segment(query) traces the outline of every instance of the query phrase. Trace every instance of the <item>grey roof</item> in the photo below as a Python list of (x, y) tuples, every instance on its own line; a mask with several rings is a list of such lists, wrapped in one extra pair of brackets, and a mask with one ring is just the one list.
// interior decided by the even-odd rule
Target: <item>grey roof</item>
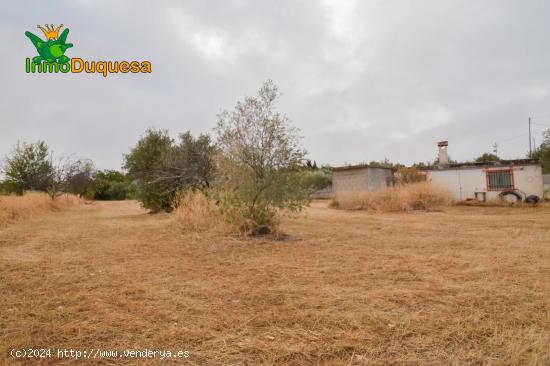
[(376, 169), (393, 170), (395, 169), (390, 168), (371, 166), (367, 164), (359, 164), (357, 165), (351, 165), (336, 167), (332, 167), (332, 171), (342, 171), (360, 169), (367, 169), (365, 168)]
[(516, 159), (514, 160), (502, 160), (494, 162), (489, 161), (483, 162), (471, 162), (461, 163), (449, 164), (443, 167), (440, 167), (436, 165), (422, 170), (444, 170), (463, 169), (467, 169), (489, 167), (506, 167), (528, 165), (540, 165), (539, 161), (535, 159)]

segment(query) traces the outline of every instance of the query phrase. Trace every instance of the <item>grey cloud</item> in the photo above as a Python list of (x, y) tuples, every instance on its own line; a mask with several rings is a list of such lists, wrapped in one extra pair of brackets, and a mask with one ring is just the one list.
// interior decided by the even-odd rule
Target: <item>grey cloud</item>
[[(550, 82), (550, 50), (546, 44), (550, 3), (543, 1), (340, 1), (157, 1), (80, 1), (18, 2), (3, 3), (0, 26), (5, 41), (10, 39), (12, 52), (2, 55), (0, 75), (5, 84), (1, 91), (0, 156), (5, 155), (18, 140), (45, 139), (55, 151), (89, 157), (101, 168), (119, 168), (123, 154), (149, 126), (168, 128), (174, 135), (181, 131), (210, 132), (221, 109), (231, 109), (237, 100), (254, 93), (264, 79), (272, 78), (283, 93), (278, 107), (302, 130), (305, 147), (319, 163), (341, 164), (387, 158), (406, 163), (431, 160), (435, 155), (435, 143), (440, 139), (449, 139), (451, 157), (464, 161), (489, 150), (493, 142), (499, 142), (499, 151), (506, 158), (521, 157), (527, 149), (526, 122), (528, 115), (549, 116)], [(63, 23), (72, 30), (68, 39), (76, 45), (68, 54), (91, 60), (150, 60), (154, 66), (152, 75), (26, 75), (23, 68), (25, 58), (36, 53), (22, 33), (44, 23)], [(536, 138), (550, 119), (541, 118), (535, 129)]]

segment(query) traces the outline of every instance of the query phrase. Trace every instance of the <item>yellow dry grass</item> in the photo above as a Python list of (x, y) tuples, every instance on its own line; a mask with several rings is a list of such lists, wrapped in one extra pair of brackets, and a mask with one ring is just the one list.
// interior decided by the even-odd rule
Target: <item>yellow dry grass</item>
[(57, 197), (55, 201), (51, 200), (46, 193), (38, 192), (28, 192), (23, 195), (25, 196), (5, 195), (0, 195), (0, 226), (16, 222), (35, 215), (53, 211), (57, 211), (65, 207), (73, 205), (82, 202), (79, 198), (73, 195), (64, 195)]
[(181, 195), (177, 197), (175, 203), (176, 207), (172, 215), (175, 223), (182, 230), (191, 232), (200, 233), (206, 231), (222, 233), (232, 233), (237, 231), (235, 227), (227, 223), (214, 201), (208, 198), (200, 191), (188, 191), (181, 192)]
[[(12, 364), (8, 351), (15, 347), (188, 350), (191, 356), (183, 363), (199, 365), (550, 365), (550, 207), (547, 203), (536, 208), (478, 207), (451, 206), (441, 212), (377, 213), (328, 209), (326, 203), (315, 202), (299, 220), (282, 219), (281, 229), (290, 236), (285, 241), (230, 236), (206, 229), (200, 234), (174, 226), (173, 215), (150, 215), (132, 201), (86, 204), (51, 215), (38, 215), (27, 221), (0, 229), (0, 363)], [(118, 359), (88, 360), (82, 364), (127, 365), (171, 364), (157, 359)], [(39, 362), (26, 360), (22, 364), (76, 365), (75, 360), (54, 358)]]
[(338, 200), (335, 204), (339, 208), (355, 210), (368, 210), (380, 212), (394, 212), (418, 210), (436, 210), (449, 205), (452, 203), (451, 195), (449, 191), (443, 188), (428, 182), (420, 182), (416, 183), (398, 185), (373, 192), (360, 192), (352, 193)]

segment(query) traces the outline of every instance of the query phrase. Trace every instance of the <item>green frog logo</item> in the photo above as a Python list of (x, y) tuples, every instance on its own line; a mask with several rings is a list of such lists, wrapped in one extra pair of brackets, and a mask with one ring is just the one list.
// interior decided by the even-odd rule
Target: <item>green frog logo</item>
[(56, 28), (51, 23), (48, 27), (47, 23), (45, 27), (37, 26), (45, 35), (47, 37), (45, 41), (31, 32), (25, 32), (25, 34), (31, 41), (37, 50), (39, 55), (33, 58), (32, 61), (35, 64), (41, 64), (42, 61), (46, 61), (50, 64), (56, 62), (60, 64), (65, 64), (71, 60), (64, 54), (69, 48), (73, 47), (73, 43), (65, 43), (70, 29), (66, 28), (58, 37), (59, 30), (63, 27), (63, 23)]

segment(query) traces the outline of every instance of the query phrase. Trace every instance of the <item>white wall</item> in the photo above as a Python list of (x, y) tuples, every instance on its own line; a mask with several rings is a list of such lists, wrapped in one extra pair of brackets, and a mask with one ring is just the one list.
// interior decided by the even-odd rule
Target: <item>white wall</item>
[[(450, 190), (455, 200), (463, 200), (475, 198), (475, 192), (487, 192), (486, 198), (489, 200), (496, 198), (501, 191), (487, 191), (486, 171), (499, 170), (509, 167), (501, 166), (502, 167), (474, 168), (468, 167), (427, 171), (427, 176), (428, 180)], [(514, 184), (516, 189), (528, 195), (536, 195), (543, 198), (543, 190), (542, 169), (540, 165), (523, 165), (513, 167)]]
[(528, 165), (522, 166), (514, 167), (514, 174), (515, 184), (516, 188), (522, 191), (527, 195), (536, 195), (540, 198), (542, 198), (544, 194), (544, 189), (542, 173), (542, 167), (539, 165)]
[(486, 191), (485, 186), (485, 177), (482, 169), (445, 169), (441, 170), (427, 171), (427, 179), (433, 183), (441, 186), (449, 190), (452, 194), (454, 199), (459, 201), (475, 197), (474, 192)]

